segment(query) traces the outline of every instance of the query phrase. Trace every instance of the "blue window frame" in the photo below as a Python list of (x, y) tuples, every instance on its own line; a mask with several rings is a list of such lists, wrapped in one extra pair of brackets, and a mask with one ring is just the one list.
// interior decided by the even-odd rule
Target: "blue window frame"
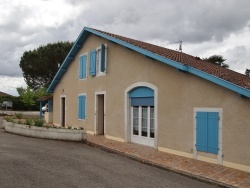
[(78, 74), (79, 79), (87, 78), (86, 77), (86, 67), (87, 59), (87, 55), (82, 55), (84, 56), (80, 56), (79, 63), (79, 76)]
[(217, 112), (196, 112), (196, 150), (199, 151), (216, 154), (218, 154), (219, 147), (218, 146), (218, 140), (219, 134), (218, 136), (219, 128), (218, 130), (219, 120), (219, 113)]
[(79, 95), (78, 98), (78, 119), (86, 119), (86, 96), (84, 95)]

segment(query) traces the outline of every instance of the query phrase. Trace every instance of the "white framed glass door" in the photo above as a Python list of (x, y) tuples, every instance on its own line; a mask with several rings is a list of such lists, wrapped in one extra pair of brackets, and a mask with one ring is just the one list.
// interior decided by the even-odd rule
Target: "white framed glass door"
[(131, 109), (131, 121), (132, 125), (131, 134), (131, 142), (132, 142), (145, 145), (154, 147), (154, 130), (155, 132), (154, 125), (154, 107), (152, 106), (132, 106)]

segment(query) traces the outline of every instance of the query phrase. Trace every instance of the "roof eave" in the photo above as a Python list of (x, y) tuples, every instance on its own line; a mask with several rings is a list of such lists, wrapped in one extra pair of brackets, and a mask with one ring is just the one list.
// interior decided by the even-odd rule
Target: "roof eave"
[(227, 81), (207, 73), (202, 71), (178, 62), (156, 54), (126, 42), (113, 37), (106, 34), (90, 28), (86, 27), (84, 27), (82, 31), (73, 46), (53, 80), (50, 85), (47, 91), (47, 92), (52, 93), (54, 90), (57, 84), (61, 79), (65, 71), (68, 67), (70, 63), (69, 59), (75, 58), (75, 56), (78, 52), (86, 39), (88, 35), (88, 33), (91, 33), (104, 38), (114, 43), (120, 44), (121, 45), (127, 48), (135, 51), (142, 54), (146, 57), (148, 57), (159, 61), (176, 68), (184, 72), (188, 72), (195, 75), (207, 80), (224, 87), (237, 93), (248, 98), (250, 98), (250, 90), (246, 89)]
[(110, 36), (95, 30), (88, 28), (84, 28), (88, 31), (94, 34), (102, 37), (113, 42), (121, 45), (124, 46), (129, 49), (133, 50), (142, 54), (146, 57), (148, 57), (159, 61), (169, 65), (178, 69), (184, 72), (188, 72), (195, 75), (207, 80), (224, 87), (237, 93), (243, 96), (250, 98), (250, 90), (241, 87), (237, 85), (217, 77), (207, 73), (199, 70), (187, 65), (185, 65), (176, 61), (171, 60), (162, 56), (155, 54), (149, 51), (143, 49), (136, 46), (123, 41)]
[(70, 64), (74, 59), (76, 55), (79, 51), (81, 49), (82, 45), (88, 36), (88, 32), (85, 31), (85, 29), (83, 29), (77, 39), (66, 57), (63, 62), (56, 74), (49, 86), (47, 90), (48, 93), (53, 93), (56, 86), (60, 81), (62, 77), (67, 70)]

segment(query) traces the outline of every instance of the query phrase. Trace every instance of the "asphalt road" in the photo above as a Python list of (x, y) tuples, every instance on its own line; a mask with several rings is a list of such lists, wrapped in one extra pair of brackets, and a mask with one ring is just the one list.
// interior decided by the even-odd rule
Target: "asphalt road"
[(1, 128), (0, 133), (0, 188), (11, 187), (22, 187), (26, 188), (43, 187), (68, 187), (117, 187), (121, 188), (136, 187), (174, 187), (179, 188), (184, 187), (201, 188), (213, 187), (211, 185), (201, 182), (173, 173), (143, 164), (120, 155), (107, 152), (87, 145), (83, 143), (69, 142), (49, 140), (25, 137), (11, 134), (5, 132)]

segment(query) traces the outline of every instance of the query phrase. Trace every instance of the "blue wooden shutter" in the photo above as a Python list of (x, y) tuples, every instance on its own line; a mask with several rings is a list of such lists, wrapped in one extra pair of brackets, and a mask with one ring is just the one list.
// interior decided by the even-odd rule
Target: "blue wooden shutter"
[(87, 55), (83, 55), (85, 56), (82, 56), (82, 78), (86, 78), (86, 67), (87, 59)]
[(90, 74), (91, 76), (95, 76), (96, 74), (96, 50), (92, 50), (90, 54)]
[(197, 112), (196, 115), (196, 147), (197, 151), (201, 151), (211, 153), (218, 154), (218, 149), (219, 151), (218, 144), (218, 140), (219, 136), (218, 134), (219, 130), (218, 129), (219, 117), (219, 113), (217, 112)]
[(196, 147), (197, 151), (200, 151), (207, 152), (207, 112), (197, 112), (196, 115)]
[(219, 113), (217, 112), (208, 112), (208, 143), (208, 147), (207, 149), (209, 153), (219, 154), (218, 153), (218, 135), (218, 127), (219, 117)]
[(105, 70), (105, 51), (106, 49), (104, 44), (102, 44), (101, 47), (101, 72), (104, 72)]
[(86, 115), (86, 96), (82, 95), (84, 96), (78, 96), (78, 119), (85, 119)]

